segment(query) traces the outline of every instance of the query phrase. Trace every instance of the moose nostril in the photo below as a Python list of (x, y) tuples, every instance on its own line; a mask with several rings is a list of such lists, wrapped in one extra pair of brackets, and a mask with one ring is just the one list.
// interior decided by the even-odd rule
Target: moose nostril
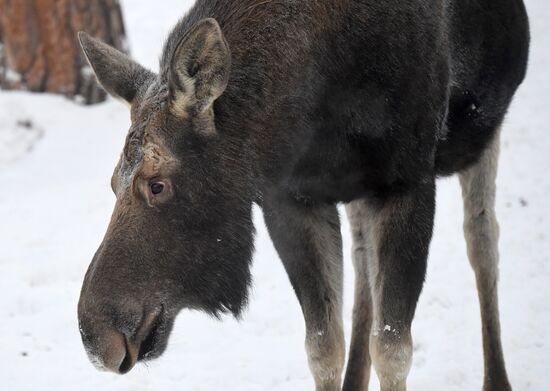
[(106, 342), (101, 356), (105, 368), (113, 372), (122, 374), (128, 372), (133, 366), (137, 360), (135, 358), (136, 354), (132, 355), (132, 350), (123, 334), (111, 330), (106, 336), (105, 341)]
[(133, 368), (137, 361), (139, 349), (139, 347), (133, 344), (122, 334), (112, 332), (106, 341), (107, 345), (103, 353), (103, 362), (106, 369), (119, 374), (124, 374), (128, 372)]

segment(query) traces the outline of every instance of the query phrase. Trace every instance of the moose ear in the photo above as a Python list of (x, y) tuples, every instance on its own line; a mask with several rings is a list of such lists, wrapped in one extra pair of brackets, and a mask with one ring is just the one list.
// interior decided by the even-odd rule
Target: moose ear
[(139, 88), (153, 74), (132, 60), (125, 54), (97, 39), (93, 38), (86, 33), (81, 31), (78, 36), (82, 49), (99, 82), (106, 91), (112, 96), (123, 99), (131, 104), (136, 95)]
[(172, 95), (172, 107), (174, 112), (184, 116), (190, 109), (198, 113), (204, 112), (211, 108), (212, 104), (224, 91), (227, 85), (231, 66), (231, 56), (229, 48), (219, 25), (215, 19), (208, 18), (200, 21), (185, 35), (177, 45), (170, 64), (170, 87)]

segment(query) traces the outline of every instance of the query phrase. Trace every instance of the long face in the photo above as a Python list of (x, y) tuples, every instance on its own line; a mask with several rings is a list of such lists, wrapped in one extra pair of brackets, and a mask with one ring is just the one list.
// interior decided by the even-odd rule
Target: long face
[(122, 373), (129, 371), (138, 360), (154, 358), (163, 352), (175, 317), (182, 308), (200, 309), (214, 315), (229, 311), (237, 317), (246, 303), (252, 245), (252, 233), (250, 189), (246, 174), (225, 151), (239, 146), (216, 130), (213, 105), (226, 87), (230, 65), (230, 54), (220, 29), (215, 21), (207, 19), (197, 24), (175, 47), (169, 65), (163, 73), (156, 75), (142, 68), (120, 52), (84, 34), (79, 34), (83, 49), (99, 80), (107, 91), (130, 104), (132, 123), (122, 155), (111, 180), (116, 203), (107, 232), (90, 265), (84, 280), (78, 310), (81, 335), (89, 356), (99, 367)]

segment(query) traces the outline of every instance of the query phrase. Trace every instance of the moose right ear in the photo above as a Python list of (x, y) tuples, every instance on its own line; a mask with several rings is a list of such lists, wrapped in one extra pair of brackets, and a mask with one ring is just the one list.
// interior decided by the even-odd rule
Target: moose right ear
[(86, 33), (81, 31), (78, 36), (83, 51), (99, 82), (108, 93), (116, 98), (120, 98), (131, 104), (135, 97), (139, 88), (149, 78), (153, 76), (153, 73), (144, 68), (125, 54), (97, 39), (93, 38)]
[(192, 105), (197, 112), (206, 112), (227, 87), (231, 65), (231, 54), (223, 33), (217, 21), (211, 18), (207, 18), (198, 22), (179, 42), (172, 57), (170, 67), (171, 88), (173, 93), (172, 107), (176, 113), (185, 113)]

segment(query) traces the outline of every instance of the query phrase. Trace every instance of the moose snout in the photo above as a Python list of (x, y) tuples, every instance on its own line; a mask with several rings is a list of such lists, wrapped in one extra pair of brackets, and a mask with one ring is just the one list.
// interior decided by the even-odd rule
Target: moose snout
[(109, 316), (82, 308), (79, 315), (80, 331), (83, 342), (90, 359), (98, 369), (111, 371), (118, 374), (124, 374), (130, 371), (138, 361), (149, 357), (154, 349), (159, 336), (159, 330), (162, 319), (162, 308), (146, 312), (140, 316), (132, 315), (113, 315), (112, 307), (108, 306)]

